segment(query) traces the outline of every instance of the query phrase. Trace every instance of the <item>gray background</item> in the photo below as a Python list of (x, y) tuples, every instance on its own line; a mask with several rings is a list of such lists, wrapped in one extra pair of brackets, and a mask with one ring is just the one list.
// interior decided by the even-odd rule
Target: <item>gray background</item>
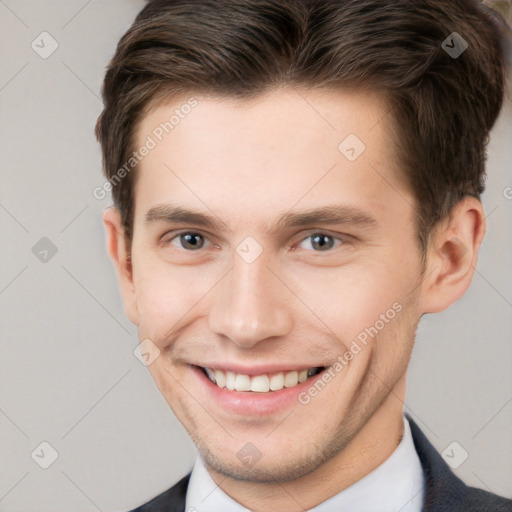
[[(121, 511), (138, 505), (171, 485), (191, 468), (196, 450), (156, 388), (148, 371), (132, 353), (137, 343), (136, 331), (124, 315), (114, 268), (107, 256), (101, 213), (111, 202), (93, 198), (92, 190), (103, 183), (100, 152), (92, 131), (101, 107), (99, 92), (105, 68), (117, 42), (144, 3), (133, 0), (56, 0), (46, 1), (0, 0), (2, 65), (0, 81), (2, 166), (3, 174), (0, 207), (2, 263), (0, 267), (1, 379), (0, 438), (2, 442), (0, 504), (1, 511)], [(511, 250), (512, 186), (512, 108), (509, 100), (492, 135), (489, 151), (488, 187), (483, 199), (488, 217), (488, 230), (472, 286), (463, 298), (446, 312), (422, 319), (410, 369), (405, 410), (416, 420), (438, 450), (455, 461), (470, 455), (455, 471), (467, 483), (512, 497), (512, 388), (511, 384), (512, 296)], [(41, 53), (52, 48), (45, 30), (60, 45), (52, 55), (44, 59), (30, 47), (34, 39)], [(47, 470), (38, 465), (49, 461), (51, 449), (38, 446), (46, 440), (59, 455)], [(58, 250), (53, 256), (47, 241), (39, 242), (46, 236)]]

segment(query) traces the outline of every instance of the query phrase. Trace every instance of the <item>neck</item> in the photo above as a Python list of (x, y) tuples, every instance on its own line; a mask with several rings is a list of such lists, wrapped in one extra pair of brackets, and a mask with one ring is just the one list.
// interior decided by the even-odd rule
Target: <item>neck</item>
[(382, 404), (361, 428), (344, 449), (314, 471), (298, 479), (285, 483), (265, 484), (236, 480), (208, 468), (209, 473), (220, 488), (240, 504), (256, 512), (280, 512), (284, 510), (291, 512), (301, 512), (314, 507), (334, 496), (358, 481), (382, 464), (396, 449), (403, 435), (403, 402), (405, 395), (405, 374), (396, 384)]

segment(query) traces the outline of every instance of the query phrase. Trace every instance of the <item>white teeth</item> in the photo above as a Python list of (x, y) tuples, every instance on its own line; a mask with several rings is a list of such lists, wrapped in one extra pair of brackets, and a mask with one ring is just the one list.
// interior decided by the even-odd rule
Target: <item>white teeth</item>
[(220, 387), (225, 387), (226, 385), (226, 377), (225, 373), (219, 370), (216, 370), (214, 375), (215, 379), (215, 383)]
[(284, 381), (284, 386), (287, 387), (292, 387), (297, 385), (298, 383), (298, 372), (296, 371), (290, 371), (285, 374)]
[(229, 390), (234, 390), (235, 388), (235, 374), (232, 372), (228, 372), (230, 371), (226, 372), (226, 388)]
[(284, 375), (281, 371), (270, 378), (270, 383), (269, 388), (273, 391), (281, 390), (284, 386)]
[(268, 392), (270, 388), (269, 385), (269, 379), (267, 375), (259, 375), (261, 376), (256, 376), (251, 379), (251, 385), (250, 390), (254, 392)]
[(245, 392), (249, 391), (263, 393), (271, 391), (278, 391), (284, 388), (293, 387), (303, 382), (308, 378), (316, 374), (316, 368), (304, 369), (299, 371), (295, 370), (287, 372), (280, 372), (270, 375), (264, 374), (255, 376), (251, 376), (243, 374), (237, 374), (233, 372), (220, 370), (214, 370), (207, 368), (203, 368), (211, 381), (221, 388), (226, 388), (231, 391)]
[(250, 391), (251, 389), (251, 380), (249, 376), (248, 375), (240, 374), (236, 374), (235, 383), (235, 387), (236, 391), (242, 392), (243, 391)]
[(211, 380), (216, 383), (217, 383), (217, 380), (216, 380), (214, 371), (208, 368), (205, 368), (207, 374), (210, 379)]

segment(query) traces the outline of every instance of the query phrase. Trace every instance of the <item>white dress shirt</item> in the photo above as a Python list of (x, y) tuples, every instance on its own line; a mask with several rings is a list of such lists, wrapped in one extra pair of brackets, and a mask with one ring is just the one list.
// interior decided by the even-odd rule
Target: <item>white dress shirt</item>
[[(422, 467), (414, 445), (408, 420), (404, 417), (404, 434), (399, 444), (392, 454), (379, 466), (360, 480), (344, 490), (313, 508), (308, 512), (338, 512), (342, 511), (359, 512), (421, 512), (424, 496), (424, 476)], [(186, 512), (251, 512), (222, 491), (215, 483), (209, 474), (200, 456), (197, 456), (190, 480), (186, 498)]]

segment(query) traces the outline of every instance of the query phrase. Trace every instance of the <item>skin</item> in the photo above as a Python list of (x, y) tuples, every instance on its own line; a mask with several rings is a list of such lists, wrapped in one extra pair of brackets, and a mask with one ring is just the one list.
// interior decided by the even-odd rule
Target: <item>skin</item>
[[(471, 281), (485, 227), (481, 202), (466, 197), (432, 234), (428, 245), (426, 270), (422, 273), (421, 253), (414, 224), (415, 199), (402, 178), (393, 150), (393, 132), (383, 99), (376, 94), (338, 91), (298, 91), (282, 88), (248, 101), (197, 96), (198, 105), (140, 164), (135, 193), (134, 235), (131, 244), (125, 240), (118, 210), (111, 208), (104, 213), (109, 252), (117, 268), (127, 315), (137, 325), (140, 340), (149, 338), (160, 350), (160, 356), (148, 367), (161, 392), (198, 447), (212, 477), (225, 492), (252, 511), (302, 510), (314, 507), (364, 477), (389, 457), (403, 436), (402, 419), (407, 370), (418, 322), (423, 314), (442, 311), (464, 294)], [(396, 302), (402, 306), (400, 313), (390, 320), (325, 388), (305, 406), (298, 402), (284, 410), (261, 416), (237, 414), (206, 399), (190, 365), (209, 366), (227, 361), (245, 366), (286, 363), (296, 367), (330, 366), (344, 353), (358, 334), (374, 324)], [(334, 224), (322, 222), (279, 229), (274, 224), (283, 213), (303, 211), (335, 204), (347, 205), (377, 220), (374, 226), (361, 226), (350, 219)], [(146, 222), (148, 210), (166, 203), (211, 214), (226, 230), (161, 220)], [(151, 110), (141, 121), (137, 134), (139, 144), (187, 98), (175, 98)], [(338, 149), (339, 143), (352, 132), (366, 144), (366, 150), (352, 163)], [(248, 235), (254, 238), (264, 251), (253, 263), (246, 263), (235, 250)], [(236, 453), (250, 441), (263, 455), (254, 465), (243, 465)], [(177, 234), (198, 233), (202, 248), (190, 249)], [(309, 236), (324, 232), (334, 247), (322, 250)]]

